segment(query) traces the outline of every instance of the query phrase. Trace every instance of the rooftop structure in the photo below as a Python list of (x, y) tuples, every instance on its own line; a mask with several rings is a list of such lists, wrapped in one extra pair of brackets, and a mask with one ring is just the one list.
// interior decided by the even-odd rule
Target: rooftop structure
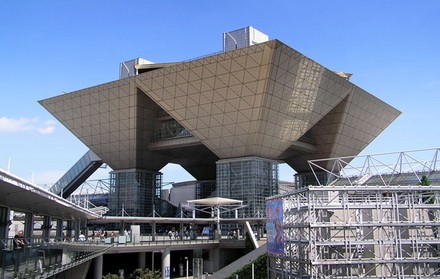
[[(310, 173), (307, 161), (320, 158), (356, 155), (372, 141), (398, 116), (400, 112), (342, 77), (305, 56), (278, 40), (265, 41), (265, 37), (252, 28), (226, 33), (225, 40), (236, 39), (237, 47), (231, 50), (227, 46), (224, 52), (188, 61), (134, 66), (138, 70), (137, 75), (39, 101), (45, 108), (113, 170), (111, 177), (112, 192), (110, 213), (115, 215), (124, 206), (132, 211), (129, 215), (149, 216), (159, 207), (158, 202), (162, 180), (161, 170), (167, 163), (177, 163), (199, 181), (216, 181), (216, 192), (221, 197), (243, 200), (246, 206), (246, 216), (264, 216), (265, 209), (264, 198), (278, 193), (278, 162), (285, 162), (300, 174)], [(241, 34), (256, 34), (242, 46), (236, 38)]]

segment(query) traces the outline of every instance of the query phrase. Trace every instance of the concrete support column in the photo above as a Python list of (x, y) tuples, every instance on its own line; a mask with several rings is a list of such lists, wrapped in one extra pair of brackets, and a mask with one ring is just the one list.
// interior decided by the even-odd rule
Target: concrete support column
[[(88, 238), (87, 222), (87, 220), (81, 220), (79, 221), (80, 225), (80, 232), (83, 232), (87, 240)], [(78, 235), (79, 237), (79, 234)]]
[(120, 224), (119, 236), (120, 235), (124, 235), (125, 225), (126, 224), (122, 221)]
[(77, 240), (79, 235), (80, 235), (80, 220), (76, 220), (74, 221), (73, 221), (74, 237), (74, 239), (72, 237), (72, 241), (73, 240)]
[(51, 217), (49, 216), (43, 216), (42, 234), (43, 239), (46, 239), (44, 240), (49, 241), (50, 234), (51, 228)]
[(102, 278), (103, 262), (103, 255), (99, 255), (101, 256), (96, 257), (93, 262), (93, 274), (94, 274), (93, 278)]
[(24, 235), (25, 238), (30, 238), (33, 236), (34, 224), (34, 214), (32, 213), (25, 213), (24, 233)]
[(11, 223), (10, 216), (10, 209), (6, 207), (0, 207), (0, 238), (7, 238), (8, 236), (9, 231), (9, 227)]
[(67, 221), (66, 230), (66, 240), (71, 241), (72, 239), (73, 222), (74, 221), (69, 220)]
[(57, 219), (56, 224), (56, 237), (58, 241), (63, 241), (63, 220), (61, 219)]
[(146, 252), (139, 252), (138, 255), (138, 268), (145, 269), (146, 267)]
[(218, 271), (220, 268), (220, 250), (219, 248), (215, 248), (210, 250), (210, 253), (212, 253), (213, 265), (214, 272)]
[(162, 253), (162, 277), (163, 279), (170, 278), (170, 249), (168, 246)]

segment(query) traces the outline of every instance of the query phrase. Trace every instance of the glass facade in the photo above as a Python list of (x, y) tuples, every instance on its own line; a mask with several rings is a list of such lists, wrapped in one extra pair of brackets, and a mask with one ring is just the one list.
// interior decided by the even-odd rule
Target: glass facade
[(278, 194), (278, 162), (272, 160), (255, 157), (246, 157), (244, 158), (223, 160), (217, 161), (217, 192), (220, 197), (242, 200), (244, 205), (248, 205), (243, 210), (244, 217), (265, 217), (265, 198)]
[(155, 134), (155, 139), (156, 141), (160, 140), (177, 138), (186, 137), (192, 136), (192, 134), (175, 120), (171, 119), (173, 120), (168, 120), (160, 122), (160, 125)]
[(208, 198), (211, 197), (216, 196), (216, 191), (215, 193), (216, 187), (216, 181), (197, 181), (196, 184), (196, 193), (195, 198), (198, 199)]
[(295, 188), (298, 189), (312, 185), (327, 185), (331, 183), (334, 179), (334, 177), (331, 177), (327, 172), (321, 171), (323, 172), (315, 172), (315, 174), (311, 172), (306, 173), (296, 174), (294, 176), (295, 182)]
[(160, 190), (162, 182), (162, 174), (158, 172), (153, 172), (138, 170), (128, 170), (124, 171), (115, 171), (110, 173), (110, 190), (109, 203), (110, 215), (117, 216), (153, 216), (153, 211), (160, 210)]

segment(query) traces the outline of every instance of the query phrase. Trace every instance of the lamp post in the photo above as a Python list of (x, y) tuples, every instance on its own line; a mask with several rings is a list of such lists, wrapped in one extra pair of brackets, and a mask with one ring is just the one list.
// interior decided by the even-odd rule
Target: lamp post
[(188, 275), (189, 274), (188, 269), (188, 265), (189, 265), (188, 261), (188, 257), (183, 258), (186, 260), (186, 278), (188, 279), (189, 278)]

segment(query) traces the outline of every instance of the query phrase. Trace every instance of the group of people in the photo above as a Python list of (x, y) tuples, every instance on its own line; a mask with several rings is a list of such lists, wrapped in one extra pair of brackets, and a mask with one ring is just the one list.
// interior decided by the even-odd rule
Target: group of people
[[(176, 231), (170, 230), (168, 233), (169, 239), (175, 240), (176, 239), (180, 239), (179, 235), (179, 231), (177, 229)], [(185, 239), (188, 239), (190, 236), (190, 231), (188, 229), (184, 228), (183, 233), (183, 237), (184, 235)]]
[(169, 239), (173, 239), (171, 240), (178, 239), (179, 237), (179, 232), (177, 230), (175, 231), (170, 230), (168, 233)]
[(231, 230), (229, 231), (228, 232), (228, 238), (231, 239), (237, 239), (237, 231), (235, 230)]

